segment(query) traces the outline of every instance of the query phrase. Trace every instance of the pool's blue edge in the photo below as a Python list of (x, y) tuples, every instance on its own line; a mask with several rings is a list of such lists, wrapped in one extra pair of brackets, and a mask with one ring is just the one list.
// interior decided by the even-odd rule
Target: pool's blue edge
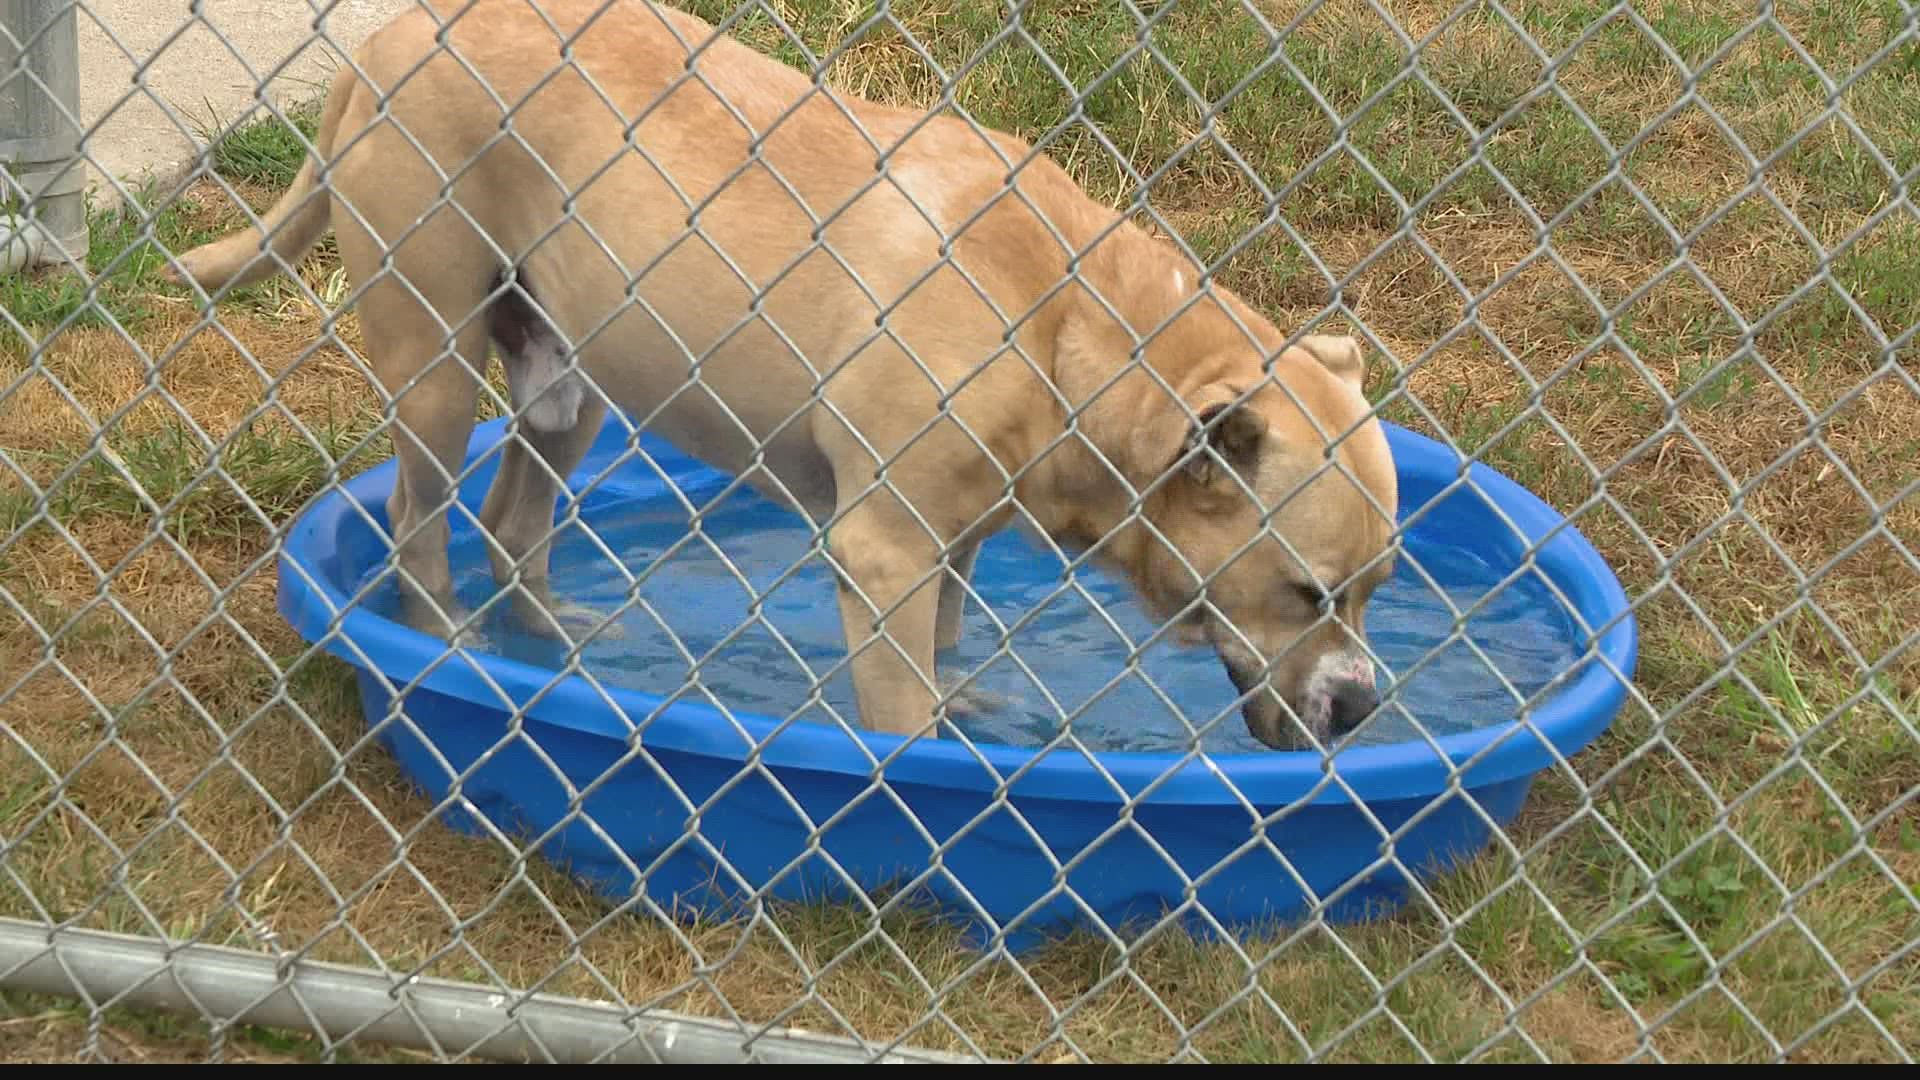
[[(1146, 804), (1243, 805), (1331, 804), (1427, 796), (1446, 790), (1453, 769), (1480, 754), (1461, 781), (1468, 789), (1530, 775), (1583, 749), (1609, 725), (1624, 703), (1637, 661), (1638, 631), (1627, 596), (1603, 558), (1574, 527), (1536, 496), (1484, 464), (1472, 463), (1466, 477), (1510, 518), (1531, 546), (1552, 534), (1535, 558), (1590, 626), (1607, 626), (1582, 672), (1530, 716), (1553, 750), (1517, 721), (1437, 738), (1444, 760), (1425, 742), (1352, 747), (1328, 760), (1316, 752), (1186, 755), (1171, 753), (1106, 753), (1097, 755), (1106, 777), (1071, 747), (1039, 752), (1013, 747), (922, 738), (884, 766), (888, 780), (991, 793), (1020, 769), (1012, 795), (1114, 805), (1151, 787)], [(463, 649), (449, 656), (445, 644), (350, 603), (334, 553), (341, 531), (365, 513), (385, 527), (385, 499), (395, 467), (391, 459), (318, 497), (290, 528), (279, 559), (279, 609), (297, 633), (364, 672), (371, 657), (397, 690), (427, 672), (420, 685), (505, 714), (501, 690), (533, 720), (628, 743), (630, 727), (612, 706), (639, 722), (661, 707), (658, 696), (592, 685), (589, 680)], [(787, 722), (735, 713), (732, 720), (709, 706), (680, 701), (653, 718), (641, 739), (643, 745), (745, 762), (758, 742), (757, 758), (767, 766), (870, 778), (876, 761), (901, 750), (903, 737), (869, 733), (851, 736), (834, 725)], [(1389, 443), (1401, 473), (1457, 478), (1465, 461), (1456, 451), (1396, 425), (1386, 425)], [(469, 463), (492, 451), (506, 431), (503, 419), (479, 426), (469, 447)], [(463, 484), (462, 501), (476, 512), (498, 455)], [(656, 459), (681, 456), (656, 438), (642, 435), (639, 446)], [(601, 437), (623, 442), (624, 425), (610, 419)], [(713, 471), (689, 463), (682, 476)], [(1340, 782), (1326, 783), (1330, 765)]]

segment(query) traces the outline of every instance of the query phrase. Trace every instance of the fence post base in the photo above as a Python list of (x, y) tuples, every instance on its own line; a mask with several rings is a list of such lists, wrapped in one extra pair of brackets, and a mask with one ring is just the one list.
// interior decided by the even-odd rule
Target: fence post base
[[(28, 269), (35, 265), (83, 265), (90, 241), (85, 201), (85, 172), (79, 150), (79, 78), (78, 39), (74, 0), (0, 0), (0, 131), (0, 166), (8, 176), (0, 198), (33, 229), (16, 232), (10, 223), (0, 225), (0, 245), (5, 247), (5, 270)], [(23, 256), (17, 268), (14, 255)]]

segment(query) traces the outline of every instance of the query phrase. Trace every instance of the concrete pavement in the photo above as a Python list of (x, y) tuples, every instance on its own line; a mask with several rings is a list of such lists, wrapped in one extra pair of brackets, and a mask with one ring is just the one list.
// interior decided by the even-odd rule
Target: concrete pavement
[[(78, 19), (82, 129), (92, 131), (83, 146), (93, 165), (88, 177), (96, 201), (109, 202), (116, 197), (102, 174), (136, 182), (147, 176), (171, 182), (189, 171), (203, 147), (200, 132), (220, 127), (256, 107), (263, 93), (276, 104), (320, 94), (340, 58), (391, 17), (414, 6), (417, 0), (198, 0), (80, 0)], [(267, 77), (284, 63), (278, 78)]]

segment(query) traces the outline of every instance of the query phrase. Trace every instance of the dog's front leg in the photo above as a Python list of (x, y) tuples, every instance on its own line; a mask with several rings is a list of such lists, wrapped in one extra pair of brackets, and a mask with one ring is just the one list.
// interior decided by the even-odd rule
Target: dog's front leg
[(941, 590), (937, 568), (938, 548), (909, 514), (874, 505), (893, 501), (880, 496), (852, 509), (829, 533), (829, 548), (838, 571), (838, 596), (861, 721), (867, 729), (908, 736), (928, 730), (940, 697), (935, 679), (935, 629)]

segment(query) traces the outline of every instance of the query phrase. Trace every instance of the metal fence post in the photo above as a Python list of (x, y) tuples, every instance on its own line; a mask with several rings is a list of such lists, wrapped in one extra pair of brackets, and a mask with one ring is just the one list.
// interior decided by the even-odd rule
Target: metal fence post
[(14, 216), (37, 224), (39, 229), (25, 233), (26, 251), (14, 254), (18, 228), (0, 220), (0, 231), (7, 233), (5, 268), (18, 269), (30, 264), (75, 264), (84, 258), (89, 242), (80, 141), (78, 39), (74, 0), (0, 0), (0, 121), (0, 167), (6, 172), (4, 199)]

